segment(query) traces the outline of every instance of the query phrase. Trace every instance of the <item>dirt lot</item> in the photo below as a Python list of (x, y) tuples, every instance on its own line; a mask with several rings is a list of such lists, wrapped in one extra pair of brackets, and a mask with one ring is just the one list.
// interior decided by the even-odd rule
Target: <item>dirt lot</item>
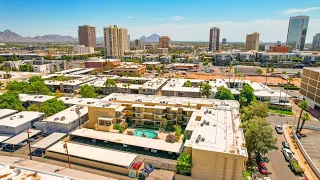
[[(222, 78), (226, 79), (230, 78), (221, 74), (210, 73), (199, 73), (187, 72), (187, 75), (184, 76), (180, 75), (176, 75), (176, 77), (190, 79), (199, 79), (208, 80), (218, 78)], [(264, 76), (247, 76), (243, 77), (243, 80), (249, 80), (254, 82), (258, 82), (265, 83), (266, 81), (266, 77)], [(267, 80), (268, 84), (274, 84), (283, 83), (287, 83), (287, 81), (286, 80), (282, 80), (282, 78), (278, 77), (268, 77)], [(301, 79), (302, 78), (293, 78), (293, 80), (294, 81), (290, 82), (296, 86), (300, 87)], [(165, 74), (164, 76), (165, 76), (169, 74)], [(231, 78), (233, 78), (232, 76)]]

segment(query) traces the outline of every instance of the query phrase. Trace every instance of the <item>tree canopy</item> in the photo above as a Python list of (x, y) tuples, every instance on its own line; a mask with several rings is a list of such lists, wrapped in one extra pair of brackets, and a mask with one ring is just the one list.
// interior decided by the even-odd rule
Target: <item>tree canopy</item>
[(260, 101), (254, 101), (248, 106), (246, 106), (241, 109), (242, 121), (247, 121), (251, 119), (255, 116), (262, 117), (260, 118), (264, 118), (268, 117), (269, 113), (268, 115), (269, 108), (268, 110), (268, 104)]
[(218, 90), (215, 97), (216, 99), (225, 100), (234, 100), (234, 96), (233, 95), (229, 89), (222, 86), (221, 86), (217, 88)]
[(190, 80), (187, 80), (184, 85), (186, 87), (192, 87), (192, 84)]
[(48, 100), (41, 104), (39, 108), (40, 113), (41, 112), (44, 112), (45, 114), (45, 116), (50, 116), (55, 114), (67, 108), (65, 107), (67, 106), (65, 106), (63, 101), (56, 99), (58, 98), (55, 98)]
[(17, 92), (13, 92), (9, 91), (1, 95), (0, 96), (0, 109), (12, 109), (20, 111), (26, 110), (25, 109), (22, 104), (24, 103), (20, 100), (19, 95)]
[(11, 91), (16, 91), (20, 93), (33, 94), (39, 94), (46, 95), (50, 94), (50, 91), (46, 86), (41, 78), (42, 77), (36, 76), (38, 77), (32, 77), (26, 82), (20, 81), (22, 82), (14, 81), (8, 82), (6, 86), (6, 90)]
[(0, 63), (2, 63), (8, 60), (6, 58), (1, 56), (0, 59)]
[(276, 142), (277, 142), (277, 138), (273, 136), (273, 130), (270, 125), (270, 123), (264, 118), (260, 118), (262, 117), (255, 116), (244, 124), (244, 128), (246, 144), (249, 156), (250, 158), (251, 153), (254, 153), (267, 154), (269, 150), (278, 149)]
[(34, 67), (30, 64), (26, 63), (28, 64), (23, 64), (19, 66), (19, 71), (24, 72), (33, 72), (34, 71)]
[(81, 85), (80, 92), (81, 96), (87, 98), (93, 98), (97, 97), (97, 95), (95, 91), (94, 87), (87, 84), (86, 84), (82, 86)]
[(178, 174), (186, 175), (190, 176), (191, 174), (192, 162), (192, 158), (190, 154), (185, 153), (181, 153), (178, 158), (177, 161), (176, 169)]
[(253, 101), (257, 99), (256, 98), (254, 94), (254, 89), (249, 85), (247, 84), (246, 83), (240, 91), (240, 96), (239, 96), (240, 98), (243, 97), (245, 98), (248, 104), (249, 104)]
[(203, 83), (199, 86), (201, 86), (200, 90), (202, 95), (206, 97), (207, 99), (210, 95), (211, 91), (212, 88), (210, 84), (208, 83)]

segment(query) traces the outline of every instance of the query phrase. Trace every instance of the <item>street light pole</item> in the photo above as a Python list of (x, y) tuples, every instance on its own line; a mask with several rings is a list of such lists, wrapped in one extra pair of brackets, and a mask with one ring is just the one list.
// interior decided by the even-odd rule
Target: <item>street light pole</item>
[(32, 160), (31, 148), (30, 141), (29, 129), (27, 129), (28, 142), (29, 152), (30, 160)]
[(68, 161), (69, 167), (71, 170), (71, 166), (70, 159), (68, 151), (67, 142), (65, 142), (65, 144), (63, 146), (66, 150)]

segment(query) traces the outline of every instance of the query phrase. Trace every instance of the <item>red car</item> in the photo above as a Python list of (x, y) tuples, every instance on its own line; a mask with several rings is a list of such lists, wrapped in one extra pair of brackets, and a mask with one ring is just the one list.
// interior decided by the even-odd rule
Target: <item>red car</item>
[(267, 168), (265, 164), (261, 162), (261, 163), (258, 164), (258, 166), (260, 173), (267, 175), (268, 173), (268, 172)]
[(138, 162), (134, 164), (132, 168), (133, 169), (138, 170), (142, 164), (142, 162)]

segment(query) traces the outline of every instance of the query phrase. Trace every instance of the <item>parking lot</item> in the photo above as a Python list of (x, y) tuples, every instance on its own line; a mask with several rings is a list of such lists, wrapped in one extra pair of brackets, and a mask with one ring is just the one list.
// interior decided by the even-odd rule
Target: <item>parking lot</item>
[(318, 169), (320, 169), (320, 155), (319, 151), (320, 147), (320, 132), (318, 131), (314, 131), (308, 130), (303, 132), (303, 133), (308, 136), (301, 139), (300, 140), (300, 141), (302, 145), (312, 160)]

